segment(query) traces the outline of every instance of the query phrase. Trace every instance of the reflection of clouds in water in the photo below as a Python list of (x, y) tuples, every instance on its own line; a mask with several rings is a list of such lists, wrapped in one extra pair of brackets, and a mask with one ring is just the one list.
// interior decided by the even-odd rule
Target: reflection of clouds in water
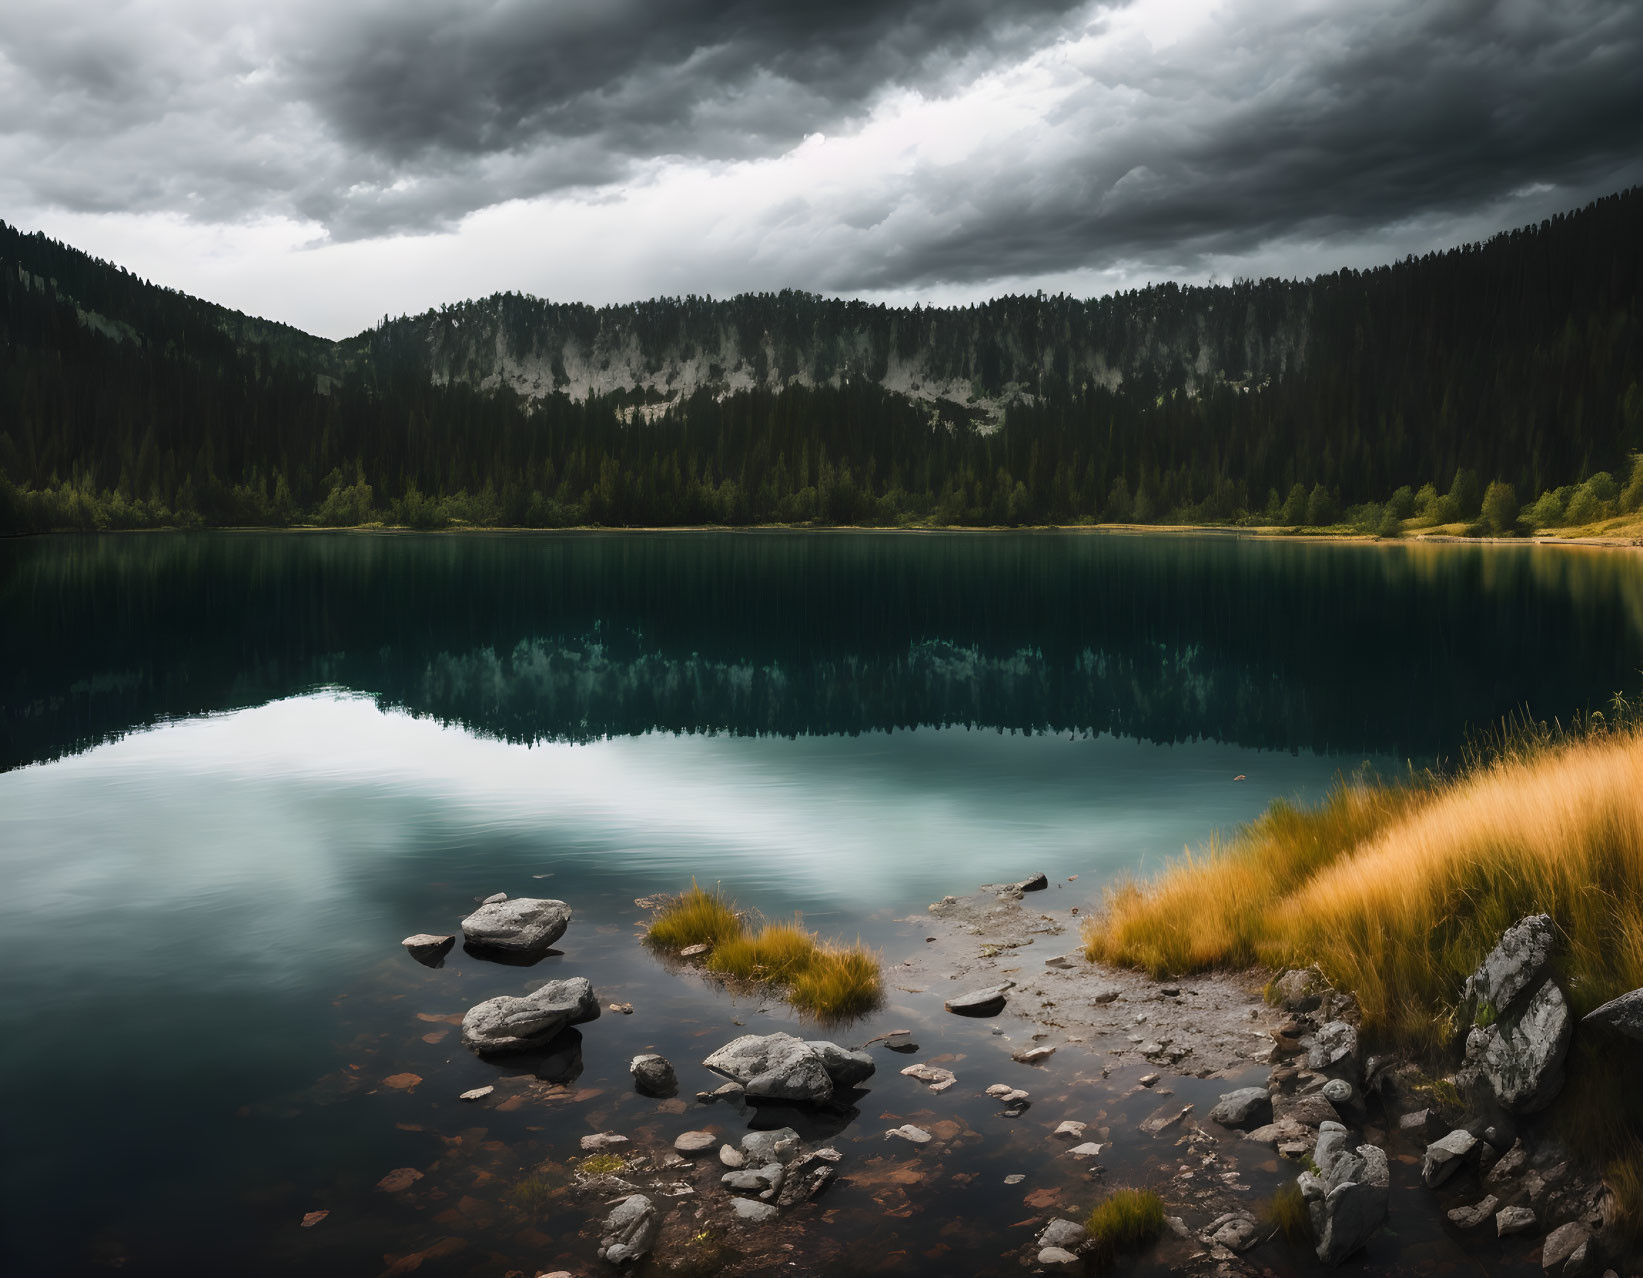
[[(572, 892), (577, 874), (631, 877), (636, 894), (695, 878), (722, 879), (740, 893), (857, 912), (917, 906), (925, 896), (1038, 869), (1082, 874), (1089, 889), (1108, 873), (1203, 840), (1212, 828), (1249, 818), (1270, 795), (1322, 784), (1332, 763), (1208, 744), (1167, 748), (1105, 738), (1032, 737), (964, 729), (788, 739), (663, 735), (521, 747), (375, 707), (367, 698), (323, 692), (229, 715), (172, 724), (66, 760), (0, 777), (21, 888), (13, 906), (75, 915), (77, 900), (107, 900), (112, 881), (129, 907), (161, 914), (181, 908), (200, 926), (228, 928), (232, 945), (258, 944), (259, 919), (285, 909), (370, 910), (378, 895), (371, 878), (386, 873), (451, 879), (478, 855), (555, 866), (554, 892)], [(1232, 784), (1242, 770), (1263, 778), (1260, 786)], [(255, 901), (250, 918), (232, 918), (245, 901)]]

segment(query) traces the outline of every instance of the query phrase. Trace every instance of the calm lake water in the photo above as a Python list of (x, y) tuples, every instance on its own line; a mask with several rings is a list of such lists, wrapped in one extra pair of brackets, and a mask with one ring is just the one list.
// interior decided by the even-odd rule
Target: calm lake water
[[(1638, 689), (1643, 661), (1643, 557), (1562, 549), (1329, 545), (1203, 536), (702, 533), (538, 536), (170, 535), (25, 540), (0, 545), (0, 924), (9, 951), (0, 1000), (0, 1271), (23, 1274), (376, 1274), (432, 1246), (418, 1273), (594, 1272), (589, 1203), (557, 1202), (533, 1223), (509, 1206), (508, 1186), (598, 1129), (671, 1136), (704, 1120), (633, 1095), (625, 1064), (635, 1052), (660, 1049), (680, 1064), (684, 1097), (717, 1081), (693, 1063), (734, 1034), (794, 1027), (790, 1013), (666, 969), (636, 943), (640, 896), (716, 880), (746, 904), (880, 947), (891, 961), (923, 939), (914, 917), (939, 895), (1046, 870), (1058, 905), (1098, 901), (1102, 887), (1251, 819), (1275, 796), (1318, 796), (1340, 771), (1454, 757), (1468, 730), (1520, 709), (1559, 717)], [(855, 1118), (798, 1118), (845, 1149), (844, 1182), (828, 1192), (840, 1271), (1019, 1272), (1024, 1193), (1045, 1182), (1043, 1137), (956, 1093), (943, 1108), (978, 1137), (904, 1214), (887, 1212), (864, 1169), (885, 1156), (883, 1129), (930, 1112), (931, 1099), (885, 1060)], [(503, 1112), (458, 1105), (455, 1095), (500, 1073), (461, 1049), (448, 1019), (480, 999), (553, 975), (588, 975), (602, 999), (636, 1006), (583, 1027), (564, 1102)], [(529, 974), (455, 953), (436, 971), (410, 961), (397, 942), (414, 931), (446, 932), (490, 892), (563, 897), (577, 912), (557, 955)], [(926, 1049), (1007, 1057), (985, 1026), (941, 1016), (939, 996), (895, 993), (886, 1009), (836, 1036), (854, 1043), (897, 1025), (918, 1025)], [(1373, 1265), (1477, 1271), (1467, 1248), (1435, 1225), (1388, 1232)], [(416, 1196), (374, 1188), (397, 1167), (427, 1169)], [(1182, 1079), (1177, 1094), (1210, 1100), (1228, 1084)]]

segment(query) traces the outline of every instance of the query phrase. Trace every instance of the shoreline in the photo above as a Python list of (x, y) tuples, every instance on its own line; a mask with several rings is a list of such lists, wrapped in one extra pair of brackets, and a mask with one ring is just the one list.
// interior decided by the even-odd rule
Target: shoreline
[(1288, 528), (1208, 525), (1075, 524), (1065, 525), (826, 525), (777, 523), (749, 525), (700, 524), (611, 526), (579, 525), (554, 528), (508, 525), (417, 529), (401, 525), (227, 525), (192, 528), (67, 529), (7, 534), (1, 540), (24, 540), (59, 537), (146, 536), (208, 533), (242, 535), (308, 535), (341, 533), (365, 536), (469, 537), (476, 536), (647, 535), (705, 533), (756, 534), (760, 533), (941, 535), (962, 534), (1197, 536), (1242, 540), (1348, 544), (1385, 547), (1418, 545), (1511, 547), (1536, 546), (1614, 550), (1643, 550), (1643, 524), (1637, 535), (1610, 533), (1582, 537), (1543, 532), (1519, 537), (1472, 536), (1443, 532), (1423, 532), (1388, 538), (1360, 532), (1295, 531)]

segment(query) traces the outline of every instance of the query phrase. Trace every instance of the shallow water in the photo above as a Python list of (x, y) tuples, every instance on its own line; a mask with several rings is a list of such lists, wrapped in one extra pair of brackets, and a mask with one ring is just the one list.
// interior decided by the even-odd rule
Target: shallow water
[[(923, 939), (908, 919), (939, 895), (1044, 869), (1062, 906), (1250, 818), (1275, 796), (1317, 796), (1339, 770), (1453, 755), (1465, 729), (1526, 705), (1546, 716), (1602, 704), (1643, 667), (1643, 573), (1634, 557), (1526, 548), (1327, 546), (1204, 538), (1021, 535), (217, 536), (42, 539), (0, 547), (0, 916), (10, 955), (0, 1006), (0, 1094), (6, 1097), (0, 1269), (27, 1273), (376, 1272), (447, 1237), (461, 1242), (418, 1272), (480, 1274), (593, 1267), (588, 1204), (560, 1198), (533, 1225), (509, 1206), (508, 1188), (542, 1160), (561, 1166), (582, 1133), (609, 1128), (663, 1139), (707, 1122), (733, 1134), (750, 1119), (721, 1105), (677, 1114), (631, 1093), (626, 1060), (656, 1049), (680, 1063), (684, 1098), (717, 1080), (691, 1064), (734, 1034), (793, 1025), (781, 1004), (743, 1000), (656, 961), (636, 944), (640, 895), (718, 880), (744, 902), (880, 948), (891, 962)], [(1094, 1202), (1087, 1171), (1045, 1158), (1046, 1132), (1065, 1116), (1101, 1121), (1115, 1133), (1106, 1180), (1155, 1178), (1165, 1151), (1123, 1136), (1145, 1099), (1065, 1050), (1035, 1074), (1033, 1108), (1012, 1121), (976, 1091), (1011, 1076), (1007, 1039), (941, 1013), (938, 994), (894, 992), (887, 1008), (836, 1036), (854, 1042), (903, 1024), (918, 1029), (924, 1058), (954, 1053), (961, 1085), (934, 1098), (884, 1059), (855, 1115), (818, 1129), (845, 1152), (840, 1181), (823, 1199), (835, 1267), (1012, 1273), (1035, 1220)], [(581, 974), (636, 1012), (583, 1026), (575, 1084), (504, 1113), (454, 1099), (500, 1072), (462, 1050), (446, 1017), (540, 976)], [(412, 931), (450, 931), (478, 898), (495, 891), (561, 896), (577, 910), (561, 953), (526, 973), (456, 953), (437, 971), (412, 963), (397, 942)], [(1422, 1193), (1399, 1190), (1404, 1225), (1376, 1242), (1376, 1269), (1505, 1271), (1511, 1259), (1449, 1237)], [(891, 1148), (881, 1133), (903, 1121), (960, 1125), (934, 1149)], [(1169, 1079), (1178, 1097), (1203, 1103), (1238, 1082)], [(399, 1166), (428, 1173), (409, 1195), (374, 1188)], [(1253, 1197), (1278, 1181), (1246, 1157)], [(1275, 1243), (1260, 1260), (1282, 1272), (1293, 1262)]]

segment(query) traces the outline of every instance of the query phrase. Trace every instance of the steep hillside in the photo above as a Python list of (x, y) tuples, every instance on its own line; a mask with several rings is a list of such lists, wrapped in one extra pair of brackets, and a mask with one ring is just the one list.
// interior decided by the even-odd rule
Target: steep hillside
[(690, 297), (597, 308), (508, 293), (391, 321), (338, 344), (158, 287), (61, 244), (0, 225), (0, 529), (211, 523), (670, 523), (791, 521), (987, 523), (1238, 519), (1331, 524), (1347, 507), (1389, 503), (1365, 525), (1392, 527), (1412, 512), (1416, 487), (1433, 486), (1422, 508), (1464, 520), (1478, 515), (1482, 486), (1497, 479), (1521, 501), (1592, 478), (1588, 510), (1625, 506), (1624, 473), (1643, 441), (1643, 191), (1633, 189), (1536, 226), (1373, 270), (1205, 287), (1166, 284), (1092, 300), (1032, 295), (955, 308), (893, 308), (788, 291), (720, 300)]

